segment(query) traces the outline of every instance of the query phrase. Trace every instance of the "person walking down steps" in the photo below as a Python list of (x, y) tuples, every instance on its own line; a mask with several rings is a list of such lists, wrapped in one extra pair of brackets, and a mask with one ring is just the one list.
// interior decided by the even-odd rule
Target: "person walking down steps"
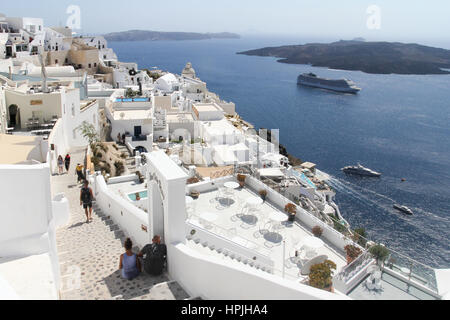
[(83, 167), (82, 165), (78, 163), (76, 167), (76, 169), (77, 179), (78, 183), (83, 181), (85, 180), (84, 178), (83, 171)]
[(82, 205), (84, 210), (85, 210), (86, 218), (87, 218), (86, 223), (88, 223), (93, 220), (92, 215), (92, 209), (93, 205), (92, 202), (94, 198), (92, 190), (89, 186), (89, 185), (88, 181), (84, 181), (84, 187), (81, 189), (80, 194), (80, 205)]

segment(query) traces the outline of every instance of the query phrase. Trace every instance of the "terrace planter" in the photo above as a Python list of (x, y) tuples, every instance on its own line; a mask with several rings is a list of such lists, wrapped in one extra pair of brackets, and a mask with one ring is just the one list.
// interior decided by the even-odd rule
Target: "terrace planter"
[(245, 185), (246, 175), (240, 174), (238, 174), (237, 177), (237, 179), (241, 188), (245, 187)]
[(198, 199), (200, 195), (200, 193), (196, 191), (192, 191), (191, 190), (190, 195), (193, 199)]

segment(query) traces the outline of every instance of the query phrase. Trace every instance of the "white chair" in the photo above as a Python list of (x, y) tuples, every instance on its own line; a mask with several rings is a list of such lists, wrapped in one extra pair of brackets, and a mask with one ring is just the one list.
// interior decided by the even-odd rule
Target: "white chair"
[(375, 289), (375, 285), (374, 285), (372, 276), (368, 276), (370, 277), (366, 280), (366, 286), (368, 290), (373, 290)]
[(310, 274), (310, 271), (311, 267), (317, 264), (320, 264), (324, 262), (328, 259), (328, 256), (326, 255), (320, 255), (322, 256), (318, 256), (310, 260), (305, 264), (301, 268), (299, 276), (306, 276)]

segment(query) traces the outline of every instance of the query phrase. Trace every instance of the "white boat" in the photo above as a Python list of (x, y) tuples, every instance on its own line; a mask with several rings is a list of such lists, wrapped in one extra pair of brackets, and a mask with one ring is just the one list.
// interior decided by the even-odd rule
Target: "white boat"
[(353, 81), (346, 79), (328, 79), (319, 77), (313, 73), (303, 73), (298, 78), (298, 84), (307, 86), (320, 88), (340, 92), (349, 93), (353, 93), (355, 94), (361, 90), (361, 88), (357, 87)]
[(344, 172), (350, 174), (354, 174), (363, 176), (374, 177), (380, 177), (382, 174), (365, 167), (358, 163), (358, 165), (354, 166), (348, 166), (341, 169)]

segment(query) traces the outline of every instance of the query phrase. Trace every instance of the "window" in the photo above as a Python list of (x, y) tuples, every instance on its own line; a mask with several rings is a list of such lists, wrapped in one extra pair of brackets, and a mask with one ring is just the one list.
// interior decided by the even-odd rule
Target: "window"
[(97, 67), (97, 63), (94, 63), (94, 67)]
[(75, 106), (76, 105), (72, 104), (72, 116), (75, 117)]
[(68, 63), (69, 62), (67, 57), (65, 60), (65, 63)]
[(91, 63), (89, 63), (88, 66), (88, 68), (91, 68)]
[(55, 64), (58, 64), (59, 61), (57, 60), (59, 59), (55, 59)]

